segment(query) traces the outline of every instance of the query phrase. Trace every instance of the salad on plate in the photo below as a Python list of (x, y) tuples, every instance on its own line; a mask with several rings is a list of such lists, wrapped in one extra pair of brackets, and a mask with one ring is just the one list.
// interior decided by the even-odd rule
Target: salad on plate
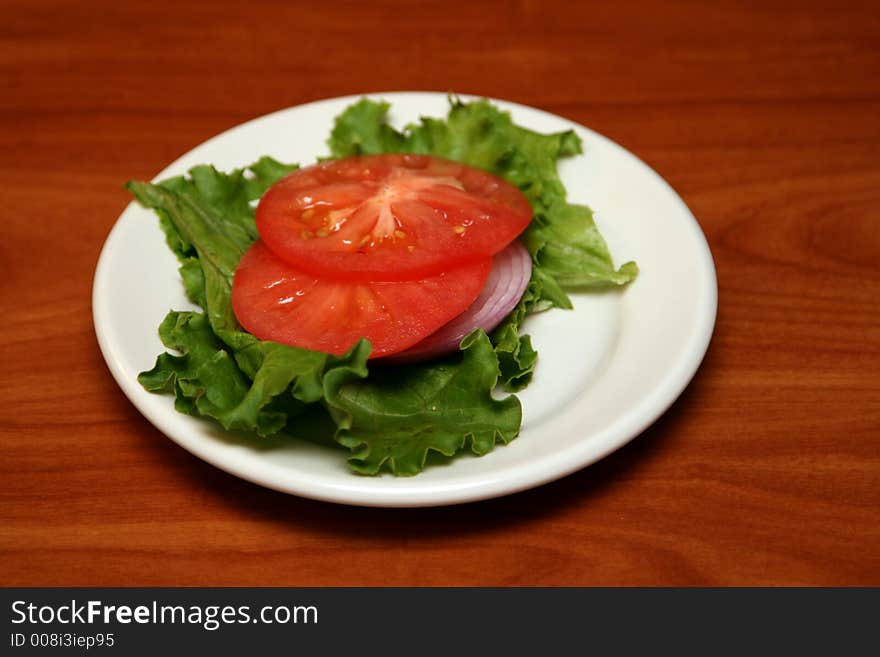
[(480, 456), (518, 436), (523, 413), (515, 393), (530, 384), (540, 349), (520, 330), (528, 314), (573, 307), (566, 291), (624, 286), (638, 275), (633, 261), (616, 268), (587, 207), (568, 203), (557, 170), (558, 159), (581, 154), (581, 141), (573, 131), (544, 135), (519, 126), (487, 99), (465, 103), (452, 96), (446, 118), (424, 118), (398, 132), (388, 122), (389, 104), (363, 98), (338, 115), (328, 140), (329, 158), (301, 167), (267, 157), (226, 174), (207, 164), (157, 184), (130, 181), (128, 188), (143, 205), (156, 211), (168, 245), (180, 261), (180, 274), (187, 295), (202, 311), (170, 311), (158, 329), (167, 349), (137, 380), (150, 392), (173, 394), (176, 410), (220, 423), (225, 429), (327, 442), (347, 449), (350, 469), (361, 474), (417, 475), (431, 451), (451, 457), (465, 448)]

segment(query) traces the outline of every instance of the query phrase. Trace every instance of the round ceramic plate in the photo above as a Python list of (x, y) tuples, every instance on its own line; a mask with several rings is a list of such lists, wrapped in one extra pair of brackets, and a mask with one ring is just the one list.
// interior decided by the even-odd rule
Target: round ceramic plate
[[(622, 291), (573, 294), (574, 311), (554, 310), (530, 317), (524, 325), (540, 355), (533, 383), (520, 394), (524, 416), (520, 437), (483, 457), (461, 456), (409, 478), (357, 476), (348, 470), (344, 451), (294, 440), (258, 440), (228, 434), (210, 422), (175, 412), (171, 396), (147, 393), (137, 382), (137, 373), (150, 368), (163, 348), (156, 329), (169, 309), (192, 309), (183, 292), (174, 255), (167, 248), (155, 214), (132, 202), (120, 216), (103, 247), (95, 275), (93, 294), (94, 321), (100, 346), (113, 376), (134, 405), (157, 428), (190, 452), (227, 472), (274, 489), (319, 500), (370, 506), (426, 506), (467, 502), (513, 493), (551, 481), (591, 464), (633, 439), (663, 413), (682, 392), (701, 362), (713, 331), (717, 302), (716, 278), (710, 250), (695, 218), (670, 186), (645, 164), (618, 145), (580, 125), (540, 110), (496, 100), (520, 124), (543, 133), (574, 129), (584, 142), (584, 155), (563, 160), (559, 170), (572, 202), (590, 205), (617, 265), (635, 259), (642, 273), (634, 283)], [(156, 176), (157, 180), (184, 173), (193, 165), (210, 163), (223, 170), (241, 167), (267, 154), (279, 160), (307, 164), (328, 153), (325, 143), (335, 116), (359, 97), (346, 97), (320, 101), (276, 112), (234, 128), (194, 148)], [(449, 105), (445, 94), (402, 92), (370, 95), (391, 102), (391, 122), (398, 127), (424, 116), (444, 116)]]

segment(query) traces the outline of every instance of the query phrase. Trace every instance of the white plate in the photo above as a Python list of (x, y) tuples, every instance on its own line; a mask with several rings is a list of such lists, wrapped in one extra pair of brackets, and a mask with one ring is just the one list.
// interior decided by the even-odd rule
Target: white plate
[[(190, 309), (177, 274), (177, 262), (166, 246), (155, 215), (132, 202), (123, 212), (106, 241), (97, 266), (93, 292), (94, 321), (100, 346), (113, 376), (134, 405), (158, 429), (192, 453), (227, 472), (273, 489), (320, 500), (370, 506), (425, 506), (467, 502), (516, 492), (554, 480), (592, 463), (625, 444), (656, 420), (682, 392), (701, 362), (713, 331), (717, 302), (715, 271), (708, 245), (695, 218), (670, 186), (645, 164), (620, 146), (580, 125), (540, 110), (495, 100), (520, 124), (545, 133), (573, 129), (584, 139), (585, 155), (562, 161), (560, 171), (571, 201), (591, 205), (617, 264), (634, 259), (642, 271), (637, 281), (622, 292), (572, 295), (575, 311), (555, 310), (529, 318), (525, 327), (540, 355), (533, 384), (520, 395), (525, 416), (520, 437), (483, 457), (462, 456), (410, 478), (357, 476), (347, 469), (345, 452), (298, 441), (237, 441), (209, 422), (174, 412), (172, 396), (149, 394), (136, 382), (137, 373), (153, 366), (156, 355), (164, 350), (156, 332), (168, 309)], [(276, 112), (234, 128), (194, 148), (157, 175), (156, 180), (183, 173), (196, 164), (211, 163), (223, 170), (241, 167), (267, 154), (283, 161), (309, 163), (328, 152), (325, 143), (335, 116), (358, 97), (353, 96), (320, 101)], [(370, 95), (392, 102), (391, 121), (398, 127), (423, 115), (444, 116), (448, 108), (446, 94), (401, 92)]]

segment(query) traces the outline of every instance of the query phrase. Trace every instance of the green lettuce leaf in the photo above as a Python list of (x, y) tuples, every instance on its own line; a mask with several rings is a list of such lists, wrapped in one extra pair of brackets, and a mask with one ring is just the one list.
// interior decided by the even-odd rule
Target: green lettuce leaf
[[(595, 227), (590, 209), (584, 206), (562, 203), (554, 203), (542, 214), (537, 214), (521, 239), (533, 255), (541, 276), (550, 277), (561, 286), (599, 288), (625, 284), (633, 280), (638, 274), (637, 264), (629, 261), (615, 271), (606, 243)], [(548, 290), (548, 297), (557, 307), (561, 304), (553, 299)], [(592, 226), (588, 231), (584, 226)]]
[(216, 331), (234, 331), (239, 328), (231, 306), (231, 285), (237, 263), (249, 244), (254, 240), (248, 236), (245, 226), (226, 217), (219, 218), (213, 213), (209, 204), (202, 201), (198, 194), (184, 191), (178, 192), (163, 186), (140, 182), (130, 182), (127, 187), (143, 205), (161, 210), (181, 242), (188, 244), (188, 251), (194, 251), (202, 272), (201, 280), (193, 273), (194, 263), (185, 260), (183, 266), (186, 270), (182, 275), (187, 292), (191, 299), (204, 301), (211, 327)]
[(375, 475), (385, 467), (397, 475), (413, 475), (421, 471), (430, 451), (449, 457), (468, 445), (474, 454), (482, 455), (492, 450), (497, 440), (506, 444), (518, 434), (521, 421), (521, 407), (518, 399), (512, 395), (500, 400), (493, 398), (492, 393), (498, 378), (497, 360), (486, 333), (476, 330), (462, 341), (462, 355), (445, 361), (417, 366), (375, 368), (369, 376), (365, 367), (336, 368), (324, 377), (326, 403), (338, 427), (337, 440), (352, 451), (349, 461), (352, 468), (362, 474)]
[(520, 335), (520, 327), (529, 310), (534, 304), (538, 294), (539, 284), (532, 280), (515, 308), (501, 324), (495, 328), (491, 337), (499, 362), (500, 379), (506, 390), (514, 392), (524, 389), (531, 381), (537, 361), (537, 353), (532, 346), (530, 335)]
[(390, 152), (403, 152), (405, 148), (405, 138), (386, 123), (385, 118), (391, 106), (386, 102), (378, 102), (363, 99), (348, 108), (336, 118), (328, 142), (334, 158), (339, 158), (365, 154), (376, 154)]
[(157, 185), (134, 181), (127, 187), (143, 205), (157, 210), (169, 245), (182, 262), (180, 271), (188, 296), (205, 309), (206, 313), (170, 312), (158, 330), (164, 345), (181, 355), (160, 354), (153, 369), (141, 374), (138, 381), (149, 391), (174, 393), (176, 408), (182, 412), (215, 419), (226, 429), (250, 430), (264, 437), (281, 431), (307, 405), (323, 400), (323, 376), (332, 367), (366, 363), (370, 346), (364, 340), (341, 358), (318, 352), (260, 340), (240, 329), (231, 307), (232, 279), (240, 257), (257, 236), (251, 204), (276, 180), (296, 168), (265, 158), (245, 170), (221, 173), (208, 166), (194, 167), (187, 177), (172, 178)]
[(298, 167), (280, 163), (267, 156), (248, 167), (221, 174), (213, 166), (201, 165), (190, 169), (187, 177), (181, 176), (169, 179), (157, 185), (136, 181), (128, 182), (127, 187), (141, 203), (157, 212), (169, 246), (182, 262), (180, 272), (188, 298), (207, 310), (211, 325), (216, 332), (226, 331), (237, 346), (242, 346), (241, 339), (232, 334), (241, 332), (231, 307), (231, 287), (233, 275), (242, 254), (258, 236), (251, 202), (257, 199), (276, 181)]
[[(217, 420), (225, 429), (254, 431), (262, 437), (277, 433), (286, 426), (296, 434), (296, 425), (292, 420), (306, 405), (323, 399), (323, 379), (327, 371), (337, 368), (364, 367), (370, 346), (363, 340), (346, 355), (339, 358), (326, 354), (258, 340), (250, 347), (243, 363), (243, 353), (235, 354), (215, 335), (205, 314), (200, 313), (171, 311), (159, 327), (159, 335), (166, 347), (179, 351), (180, 355), (160, 354), (153, 369), (139, 374), (138, 381), (149, 391), (175, 394), (175, 406), (178, 411)], [(246, 376), (245, 371), (251, 371), (252, 377)]]

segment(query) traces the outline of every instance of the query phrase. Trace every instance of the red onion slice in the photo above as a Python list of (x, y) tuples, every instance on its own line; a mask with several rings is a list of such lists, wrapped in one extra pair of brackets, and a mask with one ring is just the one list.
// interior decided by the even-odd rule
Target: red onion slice
[(384, 363), (413, 363), (435, 358), (458, 350), (460, 341), (474, 329), (481, 328), (487, 332), (491, 331), (510, 313), (520, 300), (530, 280), (532, 265), (531, 257), (526, 249), (518, 240), (514, 241), (494, 257), (491, 271), (485, 287), (467, 310), (415, 345), (392, 356), (380, 359)]

